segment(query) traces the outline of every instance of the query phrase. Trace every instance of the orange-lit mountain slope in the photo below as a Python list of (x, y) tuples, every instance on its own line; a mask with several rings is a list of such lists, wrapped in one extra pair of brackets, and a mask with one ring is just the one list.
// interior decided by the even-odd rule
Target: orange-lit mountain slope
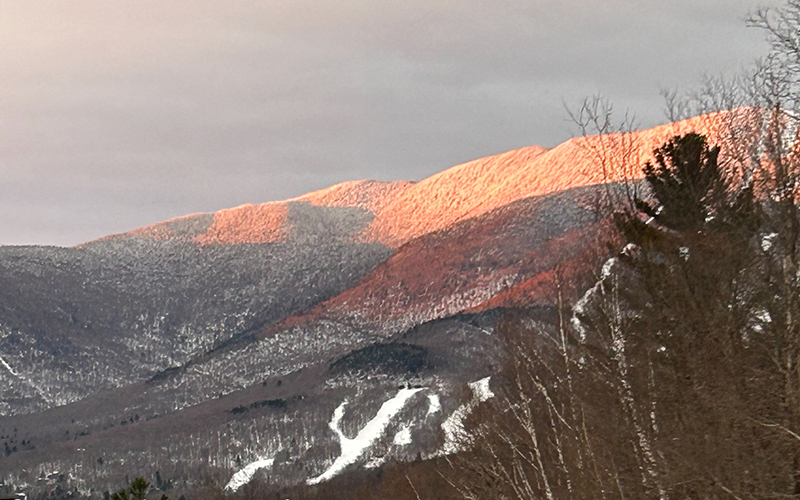
[(358, 209), (372, 220), (366, 227), (343, 226), (347, 234), (340, 235), (365, 243), (382, 243), (394, 249), (416, 237), (450, 226), (456, 222), (480, 215), (518, 200), (577, 187), (619, 180), (627, 176), (640, 176), (640, 166), (651, 157), (652, 151), (672, 136), (694, 131), (707, 134), (713, 142), (726, 122), (725, 114), (698, 117), (624, 135), (589, 136), (571, 139), (552, 149), (535, 146), (518, 149), (455, 166), (416, 183), (406, 182), (350, 181), (292, 199), (255, 205), (248, 204), (210, 214), (191, 215), (139, 229), (125, 235), (161, 239), (178, 239), (203, 245), (216, 244), (267, 243), (283, 241), (295, 234), (304, 232), (303, 222), (290, 218), (291, 206), (304, 205)]
[(390, 335), (423, 323), (465, 312), (477, 312), (496, 308), (555, 304), (553, 275), (557, 268), (562, 280), (569, 282), (571, 287), (582, 286), (578, 276), (587, 275), (603, 260), (604, 244), (614, 237), (610, 222), (607, 218), (598, 219), (592, 207), (592, 200), (600, 188), (596, 186), (572, 189), (544, 196), (527, 198), (455, 224), (446, 230), (429, 233), (408, 242), (361, 280), (358, 285), (308, 311), (288, 319), (287, 325), (306, 324), (317, 321), (335, 321), (357, 329)]
[(395, 247), (415, 237), (449, 226), (457, 221), (476, 216), (523, 198), (548, 194), (570, 188), (620, 180), (627, 175), (639, 177), (641, 165), (652, 157), (652, 151), (673, 136), (695, 131), (706, 134), (713, 139), (726, 122), (722, 116), (702, 116), (633, 133), (628, 136), (616, 135), (573, 138), (552, 149), (546, 150), (539, 147), (528, 147), (458, 165), (410, 186), (402, 192), (378, 214), (366, 233), (367, 238)]
[(137, 229), (120, 235), (113, 235), (102, 239), (136, 237), (157, 240), (176, 240), (192, 242), (202, 245), (229, 245), (253, 243), (271, 243), (284, 241), (293, 234), (302, 233), (308, 228), (300, 227), (290, 216), (291, 206), (308, 205), (319, 207), (360, 209), (371, 217), (382, 211), (385, 205), (396, 197), (397, 192), (406, 189), (411, 183), (406, 181), (388, 182), (364, 180), (345, 182), (292, 199), (258, 204), (246, 204), (212, 213), (191, 214)]

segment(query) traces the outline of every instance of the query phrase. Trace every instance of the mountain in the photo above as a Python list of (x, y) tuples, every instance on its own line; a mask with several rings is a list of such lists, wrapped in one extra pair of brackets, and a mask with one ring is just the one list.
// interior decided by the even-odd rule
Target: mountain
[(603, 243), (613, 238), (613, 227), (599, 199), (636, 183), (637, 172), (617, 165), (643, 165), (653, 150), (671, 136), (694, 130), (721, 137), (725, 115), (705, 116), (636, 133), (574, 139), (554, 148), (528, 147), (458, 165), (419, 182), (351, 181), (289, 200), (187, 216), (73, 247), (0, 247), (0, 440), (5, 442), (5, 455), (0, 457), (0, 479), (34, 493), (75, 490), (93, 496), (121, 486), (126, 476), (158, 473), (158, 482), (182, 492), (209, 478), (224, 486), (239, 471), (231, 487), (242, 485), (259, 470), (269, 469), (271, 481), (286, 485), (325, 478), (348, 468), (379, 464), (388, 457), (407, 459), (434, 456), (448, 449), (470, 386), (476, 398), (486, 396), (501, 359), (500, 345), (493, 331), (495, 320), (508, 308), (527, 307), (534, 321), (555, 322), (556, 280), (578, 289), (603, 259)]

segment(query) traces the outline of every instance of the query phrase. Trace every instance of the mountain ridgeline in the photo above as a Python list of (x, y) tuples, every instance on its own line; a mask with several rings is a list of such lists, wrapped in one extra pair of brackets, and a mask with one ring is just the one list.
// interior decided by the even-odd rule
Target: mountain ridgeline
[(696, 131), (724, 144), (731, 116), (718, 113), (628, 134), (577, 138), (551, 149), (528, 147), (458, 165), (419, 182), (351, 181), (293, 199), (183, 217), (74, 247), (0, 247), (0, 443), (0, 478), (4, 484), (39, 496), (56, 492), (97, 498), (126, 484), (126, 478), (146, 474), (161, 491), (186, 492), (215, 487), (238, 491), (256, 476), (281, 487), (325, 481), (344, 472), (449, 454), (474, 403), (492, 397), (492, 377), (502, 376), (504, 343), (496, 328), (511, 311), (525, 308), (527, 324), (558, 325), (563, 297), (578, 296), (595, 282), (594, 272), (608, 256), (607, 244), (620, 238), (607, 205), (643, 185), (641, 167), (659, 146), (674, 136)]

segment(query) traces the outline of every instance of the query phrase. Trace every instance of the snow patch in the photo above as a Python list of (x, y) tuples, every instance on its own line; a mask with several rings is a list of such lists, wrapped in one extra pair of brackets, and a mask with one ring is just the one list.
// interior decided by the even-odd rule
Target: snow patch
[(601, 279), (604, 279), (610, 276), (614, 267), (618, 264), (618, 258), (614, 257), (607, 260), (603, 265), (601, 271)]
[(486, 378), (470, 383), (469, 386), (472, 390), (474, 399), (478, 402), (484, 402), (491, 398), (495, 395), (490, 388), (490, 381), (491, 377), (484, 377)]
[[(759, 334), (764, 332), (764, 327), (772, 322), (771, 316), (767, 310), (762, 308), (751, 311), (750, 316), (748, 319), (748, 326), (754, 331)], [(749, 341), (749, 336), (746, 330), (743, 334), (745, 341)]]
[(769, 312), (765, 309), (762, 308), (755, 312), (755, 317), (760, 321), (763, 323), (771, 323), (772, 321), (771, 314), (770, 316)]
[(585, 342), (587, 336), (587, 332), (578, 316), (586, 314), (586, 310), (589, 303), (591, 289), (585, 293), (578, 301), (573, 308), (573, 314), (570, 320), (572, 326), (578, 334), (578, 337), (581, 343)]
[(1, 365), (9, 372), (15, 377), (20, 377), (5, 360), (1, 357), (0, 358), (0, 365)]
[(412, 443), (411, 430), (409, 425), (404, 425), (396, 434), (393, 441), (393, 444), (399, 446), (404, 446), (408, 445)]
[(460, 444), (466, 437), (466, 432), (463, 423), (464, 418), (467, 416), (469, 407), (468, 405), (461, 405), (442, 423), (441, 427), (445, 436), (445, 440), (440, 453), (443, 455), (448, 455), (456, 453), (461, 450)]
[(247, 465), (242, 469), (234, 474), (226, 485), (225, 490), (234, 492), (251, 481), (257, 471), (264, 468), (271, 468), (274, 462), (274, 459), (261, 459), (253, 462)]
[(761, 247), (764, 252), (768, 252), (774, 245), (774, 241), (779, 234), (773, 232), (767, 235), (763, 236), (761, 243)]
[(428, 397), (429, 404), (426, 416), (426, 418), (441, 411), (441, 405), (440, 398), (438, 394), (429, 394)]
[(486, 378), (470, 383), (469, 386), (473, 393), (472, 400), (460, 406), (442, 423), (441, 427), (445, 435), (445, 441), (439, 453), (441, 455), (447, 455), (456, 453), (461, 451), (463, 442), (470, 440), (464, 427), (464, 420), (476, 405), (493, 397), (494, 395), (489, 386), (490, 376)]
[(392, 418), (402, 410), (410, 398), (423, 389), (402, 389), (391, 399), (383, 403), (376, 416), (365, 425), (354, 439), (347, 438), (340, 428), (341, 421), (347, 401), (342, 402), (335, 411), (329, 425), (339, 438), (341, 451), (340, 455), (328, 469), (321, 475), (307, 480), (308, 484), (317, 484), (330, 479), (341, 472), (348, 466), (356, 462), (368, 448), (372, 446), (377, 439), (381, 437)]
[(381, 467), (386, 461), (386, 456), (381, 456), (379, 457), (375, 457), (367, 461), (363, 466), (367, 469), (375, 469)]

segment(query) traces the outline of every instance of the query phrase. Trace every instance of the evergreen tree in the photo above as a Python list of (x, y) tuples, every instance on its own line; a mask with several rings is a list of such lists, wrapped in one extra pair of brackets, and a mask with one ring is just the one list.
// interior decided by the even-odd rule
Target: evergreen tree
[(655, 163), (647, 162), (643, 169), (646, 181), (658, 205), (654, 207), (650, 204), (637, 199), (637, 207), (664, 226), (679, 231), (700, 230), (712, 216), (719, 200), (725, 197), (726, 184), (718, 164), (719, 147), (709, 148), (706, 138), (694, 132), (680, 137), (675, 137), (655, 151)]
[(726, 171), (719, 163), (720, 148), (709, 146), (705, 137), (696, 133), (690, 133), (682, 136), (676, 136), (654, 151), (654, 161), (646, 163), (643, 168), (644, 177), (652, 199), (648, 201), (636, 197), (633, 204), (648, 218), (644, 221), (632, 214), (623, 214), (618, 220), (629, 241), (641, 244), (655, 237), (657, 233), (669, 232), (686, 235), (703, 231), (711, 231), (728, 234), (737, 234), (746, 239), (751, 237), (757, 230), (761, 222), (761, 211), (755, 200), (751, 183)]
[[(138, 477), (132, 481), (127, 489), (123, 488), (112, 494), (111, 500), (146, 500), (147, 493), (151, 486), (149, 482), (142, 477)], [(168, 500), (168, 496), (163, 493), (159, 500)]]

